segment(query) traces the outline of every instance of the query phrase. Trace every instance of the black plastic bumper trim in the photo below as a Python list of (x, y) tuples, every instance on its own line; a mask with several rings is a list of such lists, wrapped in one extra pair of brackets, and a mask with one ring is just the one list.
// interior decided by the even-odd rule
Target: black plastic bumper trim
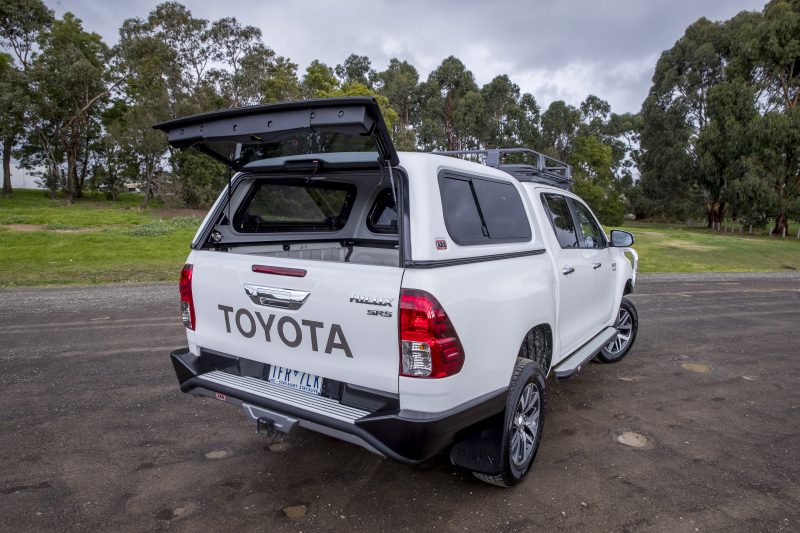
[(325, 426), (359, 437), (383, 455), (399, 462), (410, 464), (417, 464), (430, 458), (454, 442), (461, 433), (483, 420), (501, 412), (505, 407), (507, 389), (498, 390), (441, 413), (422, 413), (398, 410), (375, 413), (357, 420), (352, 424), (327, 417), (289, 405), (215, 383), (208, 382), (202, 379), (202, 372), (197, 362), (198, 358), (184, 348), (171, 352), (170, 357), (182, 391), (187, 392), (199, 388), (221, 393), (248, 403)]

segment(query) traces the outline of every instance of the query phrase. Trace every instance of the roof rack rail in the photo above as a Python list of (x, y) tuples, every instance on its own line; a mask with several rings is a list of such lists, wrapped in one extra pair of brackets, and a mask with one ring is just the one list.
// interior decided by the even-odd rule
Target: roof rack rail
[[(555, 186), (563, 189), (570, 190), (574, 182), (572, 178), (572, 166), (541, 153), (527, 148), (502, 148), (498, 149), (439, 151), (431, 152), (438, 155), (457, 156), (470, 155), (485, 156), (484, 164), (504, 171), (511, 175), (519, 181), (542, 183)], [(535, 157), (536, 164), (514, 163), (504, 163), (502, 157), (507, 154), (521, 154)]]

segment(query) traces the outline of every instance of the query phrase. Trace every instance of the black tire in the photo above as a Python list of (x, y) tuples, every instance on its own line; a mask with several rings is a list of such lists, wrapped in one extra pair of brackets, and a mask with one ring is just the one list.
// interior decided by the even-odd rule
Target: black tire
[[(629, 352), (635, 341), (638, 329), (638, 313), (632, 301), (623, 296), (615, 324), (619, 332), (617, 339), (604, 346), (595, 358), (602, 363), (615, 363), (623, 359)], [(625, 337), (625, 332), (627, 332), (627, 339), (623, 340)]]
[[(510, 487), (520, 482), (528, 473), (536, 456), (541, 438), (547, 402), (544, 373), (538, 364), (531, 360), (518, 357), (510, 384), (503, 421), (503, 428), (501, 458), (502, 472), (495, 475), (472, 472), (475, 477), (485, 482), (503, 487)], [(535, 429), (529, 424), (520, 424), (520, 415), (529, 412), (533, 416), (531, 407), (535, 407), (536, 413)], [(521, 397), (527, 392), (529, 401), (527, 406)], [(531, 436), (532, 442), (528, 443), (524, 436)], [(519, 446), (524, 446), (519, 454)], [(531, 394), (535, 391), (535, 397)]]

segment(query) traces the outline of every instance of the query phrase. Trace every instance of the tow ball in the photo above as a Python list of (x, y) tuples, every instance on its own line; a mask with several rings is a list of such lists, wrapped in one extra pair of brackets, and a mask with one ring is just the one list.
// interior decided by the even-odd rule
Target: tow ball
[(256, 421), (256, 427), (257, 425), (256, 433), (265, 437), (272, 438), (279, 434), (279, 432), (276, 428), (273, 420), (265, 418), (258, 418)]

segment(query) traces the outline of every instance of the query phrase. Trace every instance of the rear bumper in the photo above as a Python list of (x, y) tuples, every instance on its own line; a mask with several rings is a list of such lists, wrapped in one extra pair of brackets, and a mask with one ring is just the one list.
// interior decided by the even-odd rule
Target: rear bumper
[[(246, 403), (356, 437), (384, 456), (400, 462), (413, 464), (427, 460), (456, 441), (471, 427), (485, 419), (501, 412), (505, 408), (506, 389), (499, 390), (447, 411), (439, 413), (426, 413), (395, 409), (383, 409), (370, 412), (341, 406), (330, 405), (321, 408), (307, 407), (276, 398), (265, 389), (272, 386), (254, 378), (243, 378), (217, 379), (220, 373), (207, 358), (194, 356), (185, 348), (171, 352), (170, 357), (182, 391), (189, 392), (199, 389), (222, 394)], [(246, 381), (253, 386), (239, 385)]]

